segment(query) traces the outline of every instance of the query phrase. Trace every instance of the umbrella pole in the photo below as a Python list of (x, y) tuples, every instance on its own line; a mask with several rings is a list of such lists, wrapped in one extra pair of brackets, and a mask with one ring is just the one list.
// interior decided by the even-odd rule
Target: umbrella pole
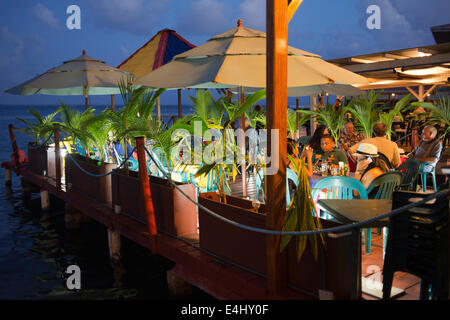
[(300, 134), (298, 133), (300, 132), (299, 125), (299, 111), (298, 113), (299, 107), (299, 98), (297, 95), (296, 100), (296, 120), (297, 134), (298, 136), (294, 138), (298, 139)]
[[(246, 170), (246, 165), (245, 156), (241, 164), (242, 185), (243, 197), (247, 197), (247, 191)], [(241, 114), (241, 127), (243, 131), (241, 132), (242, 136), (241, 143), (241, 147), (244, 152), (244, 156), (246, 151), (245, 144), (245, 114)], [(240, 105), (242, 106), (244, 102), (245, 97), (244, 96), (244, 88), (240, 86)]]
[(85, 99), (85, 111), (88, 110), (88, 97), (86, 94)]
[(111, 103), (112, 111), (116, 112), (115, 111), (115, 96), (113, 95), (111, 95)]
[(157, 117), (158, 121), (161, 121), (161, 110), (160, 97), (157, 97), (156, 101), (157, 105), (156, 104), (157, 110)]

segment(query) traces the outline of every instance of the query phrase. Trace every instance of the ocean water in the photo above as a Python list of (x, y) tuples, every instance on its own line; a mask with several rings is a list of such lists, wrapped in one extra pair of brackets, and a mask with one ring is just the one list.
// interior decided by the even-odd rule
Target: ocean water
[[(30, 201), (23, 200), (19, 177), (12, 173), (13, 186), (9, 192), (4, 185), (4, 169), (0, 169), (0, 300), (35, 300), (58, 299), (71, 300), (84, 299), (175, 299), (169, 295), (166, 280), (166, 271), (173, 267), (172, 262), (160, 256), (152, 256), (148, 250), (122, 237), (123, 265), (112, 267), (108, 255), (107, 231), (105, 227), (95, 222), (83, 225), (79, 230), (67, 230), (64, 221), (64, 203), (58, 199), (51, 197), (52, 209), (50, 214), (41, 213), (39, 193), (32, 193)], [(0, 162), (11, 159), (12, 148), (7, 125), (12, 124), (16, 127), (23, 127), (22, 123), (15, 118), (34, 119), (27, 111), (30, 106), (0, 106)], [(81, 270), (81, 291), (67, 291), (64, 275), (69, 265), (78, 265)], [(186, 299), (213, 299), (208, 295), (195, 287), (191, 295), (177, 298)], [(15, 131), (16, 139), (19, 148), (25, 151), (29, 138), (22, 133)], [(39, 106), (33, 107), (43, 115), (53, 112), (59, 106)], [(162, 115), (177, 115), (177, 106), (162, 106)], [(189, 106), (183, 106), (183, 116), (191, 111)], [(82, 111), (85, 106), (78, 106)]]

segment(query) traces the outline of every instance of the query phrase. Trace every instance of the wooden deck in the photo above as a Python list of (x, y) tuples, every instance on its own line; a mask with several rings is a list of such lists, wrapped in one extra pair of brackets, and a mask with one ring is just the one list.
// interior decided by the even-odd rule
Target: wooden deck
[[(362, 246), (362, 276), (370, 281), (374, 281), (382, 283), (383, 257), (383, 236), (376, 233), (376, 229), (372, 227), (372, 238), (371, 255), (364, 255), (365, 250), (364, 243)], [(394, 276), (393, 286), (404, 291), (404, 292), (393, 298), (395, 300), (418, 300), (420, 293), (420, 279), (413, 275), (402, 272), (396, 272)], [(243, 192), (241, 176), (237, 176), (234, 183), (230, 182), (231, 191), (234, 196), (242, 197)], [(253, 175), (248, 175), (247, 180), (247, 195), (250, 199), (254, 199), (255, 195), (255, 180)], [(368, 300), (380, 300), (380, 298), (363, 292), (362, 298)], [(427, 193), (431, 193), (431, 190), (427, 190)]]
[[(158, 254), (176, 263), (173, 273), (218, 299), (279, 299), (288, 300), (292, 299), (309, 300), (315, 299), (292, 288), (288, 288), (274, 296), (269, 296), (266, 287), (266, 278), (220, 260), (199, 249), (199, 233), (176, 239), (160, 232), (157, 237)], [(57, 188), (53, 180), (39, 176), (26, 169), (20, 171), (23, 178), (42, 189), (46, 190), (102, 224), (141, 245), (150, 249), (150, 238), (146, 225), (126, 216), (117, 214), (109, 207), (90, 200), (75, 192), (66, 192)], [(371, 255), (364, 255), (364, 244), (362, 248), (362, 277), (381, 282), (383, 265), (382, 250), (382, 236), (376, 234), (376, 229), (373, 229)], [(394, 299), (400, 299), (414, 300), (419, 299), (420, 281), (417, 277), (398, 271), (394, 276), (393, 286), (401, 289), (405, 292)], [(232, 185), (233, 195), (242, 196), (242, 181), (239, 176)], [(254, 177), (249, 177), (248, 186), (248, 195), (251, 200), (255, 193)], [(376, 300), (380, 298), (363, 293), (362, 298), (369, 300)]]

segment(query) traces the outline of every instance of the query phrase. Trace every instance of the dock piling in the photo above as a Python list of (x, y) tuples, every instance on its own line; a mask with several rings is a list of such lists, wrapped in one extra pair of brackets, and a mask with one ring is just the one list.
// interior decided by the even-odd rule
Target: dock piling
[(46, 212), (50, 210), (50, 202), (49, 193), (47, 190), (41, 189), (40, 193), (41, 199), (41, 208), (43, 212)]
[(169, 295), (173, 297), (178, 297), (187, 296), (192, 294), (192, 286), (191, 284), (175, 274), (175, 273), (172, 269), (167, 271), (166, 275), (168, 288), (169, 292)]
[(11, 169), (9, 168), (5, 168), (5, 185), (6, 187), (10, 187), (12, 186)]

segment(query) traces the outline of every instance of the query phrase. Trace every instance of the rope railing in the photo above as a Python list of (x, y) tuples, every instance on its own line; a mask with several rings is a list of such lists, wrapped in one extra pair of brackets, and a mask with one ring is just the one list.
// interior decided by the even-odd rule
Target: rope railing
[(132, 157), (133, 153), (136, 149), (136, 147), (135, 147), (127, 158), (119, 165), (116, 168), (109, 172), (104, 174), (96, 175), (98, 174), (93, 174), (87, 171), (78, 164), (77, 161), (70, 156), (71, 155), (65, 157), (69, 159), (81, 170), (81, 171), (90, 176), (94, 177), (98, 177), (98, 178), (107, 176), (114, 173), (115, 172), (120, 168)]
[[(450, 193), (450, 189), (446, 189), (428, 196), (421, 200), (393, 210), (388, 213), (369, 219), (354, 223), (336, 227), (319, 230), (301, 231), (279, 231), (257, 228), (241, 224), (223, 217), (200, 204), (187, 195), (165, 172), (164, 174), (168, 180), (181, 194), (198, 207), (214, 217), (222, 221), (234, 226), (251, 231), (273, 235), (285, 235), (296, 236), (307, 235), (322, 234), (336, 232), (341, 232), (362, 227), (370, 223), (390, 217), (418, 206), (440, 196), (449, 195)], [(151, 159), (154, 160), (150, 152), (144, 146), (144, 148)]]

